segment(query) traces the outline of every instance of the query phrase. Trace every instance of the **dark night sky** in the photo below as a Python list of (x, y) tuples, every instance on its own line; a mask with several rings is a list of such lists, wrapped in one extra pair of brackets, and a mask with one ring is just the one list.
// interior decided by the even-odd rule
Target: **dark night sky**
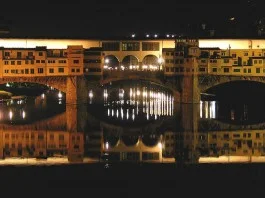
[[(2, 23), (9, 24), (11, 32), (10, 35), (16, 37), (82, 37), (125, 36), (129, 35), (133, 32), (139, 35), (156, 32), (161, 34), (165, 34), (169, 32), (178, 33), (187, 30), (188, 24), (192, 31), (199, 28), (201, 23), (206, 23), (210, 27), (214, 27), (217, 34), (222, 34), (231, 27), (238, 27), (241, 33), (249, 33), (253, 28), (256, 19), (263, 17), (263, 10), (264, 3), (261, 1), (251, 1), (246, 0), (235, 2), (223, 0), (219, 2), (202, 0), (198, 2), (186, 0), (181, 3), (177, 0), (136, 0), (126, 1), (128, 0), (119, 1), (111, 0), (107, 1), (101, 0), (96, 1), (86, 0), (76, 0), (68, 2), (59, 0), (47, 1), (26, 1), (0, 3), (3, 9), (0, 14)], [(230, 17), (236, 17), (234, 22), (229, 21)]]

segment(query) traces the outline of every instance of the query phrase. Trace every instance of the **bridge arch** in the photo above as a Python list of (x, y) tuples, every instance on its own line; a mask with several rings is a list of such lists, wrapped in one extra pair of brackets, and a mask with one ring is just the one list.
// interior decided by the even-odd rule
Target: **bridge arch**
[(147, 55), (143, 58), (142, 63), (142, 69), (145, 70), (158, 70), (159, 68), (159, 63), (158, 59), (159, 60), (157, 56), (149, 54), (150, 55)]
[(243, 81), (256, 82), (261, 83), (265, 83), (265, 77), (257, 76), (234, 76), (216, 75), (202, 75), (198, 77), (199, 84), (199, 88), (201, 93), (206, 92), (211, 88), (218, 86), (222, 84), (228, 83), (230, 82)]
[(41, 77), (14, 77), (4, 78), (0, 78), (0, 84), (4, 84), (12, 82), (21, 83), (25, 82), (39, 84), (44, 85), (50, 87), (52, 87), (65, 93), (66, 93), (67, 86), (66, 85), (67, 81), (67, 77), (43, 77), (39, 76)]
[(156, 146), (159, 142), (160, 138), (160, 135), (156, 134), (155, 134), (151, 133), (153, 134), (148, 134), (142, 135), (142, 141), (145, 146), (152, 147)]
[(122, 135), (121, 138), (122, 142), (127, 146), (135, 146), (139, 141), (139, 135)]
[(114, 55), (106, 55), (104, 58), (104, 68), (106, 68), (115, 69), (116, 67), (119, 68), (120, 64), (120, 60)]
[(121, 63), (124, 68), (124, 69), (128, 70), (129, 69), (135, 69), (133, 68), (138, 69), (139, 67), (139, 60), (136, 56), (132, 55), (128, 55), (124, 57), (122, 61), (122, 63)]

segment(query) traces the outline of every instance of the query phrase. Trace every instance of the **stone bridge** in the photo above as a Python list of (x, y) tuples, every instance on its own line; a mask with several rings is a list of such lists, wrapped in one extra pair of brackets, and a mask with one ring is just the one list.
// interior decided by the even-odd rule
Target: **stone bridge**
[(69, 104), (75, 104), (86, 103), (87, 101), (88, 91), (87, 86), (88, 88), (88, 83), (85, 78), (84, 76), (39, 76), (37, 77), (6, 77), (0, 78), (0, 84), (2, 84), (10, 82), (24, 82), (35, 83), (45, 85), (59, 90), (65, 93), (66, 93), (66, 103)]
[(252, 81), (256, 82), (265, 83), (265, 77), (261, 76), (243, 76), (219, 75), (199, 75), (198, 78), (199, 84), (199, 88), (201, 93), (206, 91), (210, 88), (221, 84), (228, 83), (234, 81)]

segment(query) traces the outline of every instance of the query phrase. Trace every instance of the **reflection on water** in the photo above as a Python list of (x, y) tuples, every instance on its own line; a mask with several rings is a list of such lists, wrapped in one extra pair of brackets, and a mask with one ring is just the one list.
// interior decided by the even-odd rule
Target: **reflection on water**
[(154, 89), (145, 86), (141, 87), (135, 86), (128, 89), (119, 88), (117, 95), (118, 95), (116, 100), (110, 100), (109, 97), (108, 89), (104, 89), (103, 93), (104, 101), (104, 107), (106, 107), (108, 117), (113, 118), (124, 120), (124, 119), (129, 120), (135, 121), (135, 119), (156, 120), (164, 116), (172, 116), (174, 107), (174, 99), (170, 93), (158, 89)]
[(263, 113), (256, 115), (264, 110), (251, 104), (230, 104), (214, 101), (202, 101), (198, 104), (176, 104), (172, 94), (160, 87), (145, 84), (125, 85), (121, 87), (105, 87), (101, 90), (90, 90), (88, 97), (89, 105), (65, 105), (64, 96), (61, 92), (46, 93), (34, 98), (28, 98), (24, 100), (0, 104), (0, 164), (34, 164), (67, 163), (96, 163), (103, 162), (107, 167), (111, 167), (111, 163), (124, 161), (129, 162), (183, 163), (203, 163), (220, 162), (224, 163), (241, 162), (265, 162), (265, 128)]

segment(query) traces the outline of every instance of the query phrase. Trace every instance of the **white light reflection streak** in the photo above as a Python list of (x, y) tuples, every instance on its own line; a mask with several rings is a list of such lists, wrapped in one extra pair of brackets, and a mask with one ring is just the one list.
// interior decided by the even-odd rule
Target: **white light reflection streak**
[(200, 118), (203, 118), (203, 103), (204, 102), (200, 101)]

